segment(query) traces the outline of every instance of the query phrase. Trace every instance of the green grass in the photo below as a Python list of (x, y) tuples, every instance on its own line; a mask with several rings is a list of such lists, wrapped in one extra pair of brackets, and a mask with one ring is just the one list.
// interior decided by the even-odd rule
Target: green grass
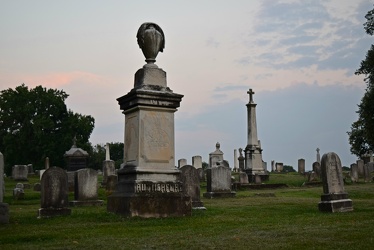
[[(347, 213), (322, 213), (317, 210), (323, 187), (300, 187), (304, 177), (294, 174), (272, 175), (269, 182), (289, 184), (290, 188), (262, 190), (238, 191), (236, 198), (218, 199), (202, 199), (207, 211), (193, 211), (192, 217), (155, 219), (125, 218), (106, 212), (106, 205), (99, 207), (73, 207), (71, 216), (37, 219), (37, 212), (40, 206), (39, 193), (29, 189), (25, 189), (25, 200), (13, 201), (12, 192), (16, 182), (6, 177), (6, 192), (4, 201), (10, 204), (10, 224), (0, 226), (0, 249), (369, 249), (373, 246), (374, 216), (374, 183), (363, 183), (347, 185), (346, 190), (353, 201), (354, 211)], [(274, 193), (276, 197), (266, 197), (256, 196), (257, 193)], [(107, 200), (103, 189), (99, 189), (99, 199)], [(33, 177), (28, 182), (32, 184), (40, 180)]]

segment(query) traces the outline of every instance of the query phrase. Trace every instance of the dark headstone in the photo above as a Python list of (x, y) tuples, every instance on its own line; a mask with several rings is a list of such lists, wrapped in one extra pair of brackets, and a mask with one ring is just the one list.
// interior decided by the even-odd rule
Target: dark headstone
[(33, 189), (35, 191), (36, 191), (40, 192), (41, 190), (41, 184), (39, 183), (35, 183)]
[(205, 209), (203, 203), (200, 199), (200, 181), (199, 172), (197, 169), (190, 165), (184, 165), (184, 166), (180, 168), (181, 172), (181, 176), (180, 177), (183, 184), (183, 192), (184, 192), (186, 196), (190, 196), (192, 201), (192, 208), (199, 209)]
[(60, 168), (56, 167), (51, 167), (44, 172), (41, 181), (41, 207), (38, 212), (38, 218), (46, 218), (55, 216), (66, 215), (70, 215), (71, 211), (68, 207), (68, 179), (66, 171)]
[(117, 175), (109, 175), (108, 177), (107, 175), (107, 180), (105, 188), (106, 188), (106, 191), (110, 193), (114, 191), (116, 188), (118, 182), (118, 178)]

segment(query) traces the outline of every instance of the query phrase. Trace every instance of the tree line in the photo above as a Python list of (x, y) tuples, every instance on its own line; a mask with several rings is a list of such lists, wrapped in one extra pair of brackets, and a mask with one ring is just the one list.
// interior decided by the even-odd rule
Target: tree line
[[(89, 167), (96, 169), (101, 169), (103, 160), (105, 159), (105, 150), (103, 145), (92, 146), (89, 140), (91, 134), (94, 128), (95, 120), (92, 116), (76, 113), (66, 107), (65, 101), (69, 95), (62, 90), (50, 89), (41, 86), (37, 86), (29, 89), (25, 84), (13, 88), (5, 89), (0, 92), (0, 152), (4, 154), (5, 168), (5, 173), (10, 174), (12, 165), (17, 165), (33, 164), (35, 169), (40, 169), (44, 168), (45, 157), (49, 157), (51, 166), (65, 167), (64, 153), (70, 149), (73, 144), (73, 138), (76, 138), (77, 146), (87, 151), (90, 156), (88, 163)], [(118, 166), (123, 158), (123, 143), (111, 143), (111, 159), (115, 160)]]

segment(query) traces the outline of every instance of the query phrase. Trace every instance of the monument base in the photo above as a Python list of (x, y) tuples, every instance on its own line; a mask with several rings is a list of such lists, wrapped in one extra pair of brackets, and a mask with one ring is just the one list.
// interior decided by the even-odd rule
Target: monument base
[(185, 196), (181, 193), (153, 193), (155, 194), (147, 193), (130, 194), (122, 193), (115, 193), (108, 197), (107, 204), (107, 211), (129, 217), (157, 218), (164, 217), (174, 217), (191, 216), (192, 204), (190, 196)]
[(69, 206), (75, 207), (76, 206), (102, 206), (104, 202), (103, 200), (87, 200), (83, 201), (76, 200), (72, 201), (69, 201)]
[(251, 183), (261, 184), (257, 182), (262, 182), (270, 180), (269, 179), (269, 174), (266, 172), (256, 172), (250, 169), (244, 171), (248, 176), (248, 181)]
[(319, 202), (318, 206), (320, 211), (323, 212), (333, 212), (331, 213), (338, 212), (348, 212), (353, 211), (352, 200), (348, 198), (348, 194), (346, 193), (339, 193), (337, 194), (325, 194), (321, 195), (321, 202)]
[(38, 211), (38, 218), (47, 218), (51, 217), (60, 216), (70, 215), (71, 213), (71, 209), (67, 208), (40, 208)]
[(203, 197), (211, 199), (214, 198), (227, 198), (234, 197), (236, 196), (236, 192), (205, 192), (207, 193), (203, 193)]
[(0, 202), (0, 224), (5, 224), (9, 223), (9, 205), (6, 203), (4, 203)]

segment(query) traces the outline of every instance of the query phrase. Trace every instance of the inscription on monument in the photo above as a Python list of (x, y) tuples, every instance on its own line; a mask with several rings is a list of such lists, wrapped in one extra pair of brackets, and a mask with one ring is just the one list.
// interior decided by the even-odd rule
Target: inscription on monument
[(173, 136), (166, 132), (170, 130), (170, 125), (173, 124), (172, 120), (173, 114), (158, 113), (157, 116), (155, 111), (149, 111), (145, 113), (144, 117), (141, 121), (142, 130), (144, 134), (142, 142), (142, 146), (144, 154), (141, 156), (148, 161), (155, 162), (163, 162), (167, 163), (173, 157), (172, 151), (174, 147), (173, 144)]
[(158, 183), (145, 182), (141, 183), (136, 183), (135, 186), (135, 193), (145, 193), (143, 192), (150, 193), (178, 193), (182, 192), (182, 184), (178, 183)]
[(126, 145), (127, 149), (125, 152), (125, 158), (127, 162), (137, 161), (137, 144), (136, 140), (133, 139), (138, 137), (137, 136), (137, 128), (136, 130), (138, 120), (136, 115), (134, 115), (129, 117), (126, 120), (126, 124), (129, 124), (126, 126), (125, 137), (125, 147)]

